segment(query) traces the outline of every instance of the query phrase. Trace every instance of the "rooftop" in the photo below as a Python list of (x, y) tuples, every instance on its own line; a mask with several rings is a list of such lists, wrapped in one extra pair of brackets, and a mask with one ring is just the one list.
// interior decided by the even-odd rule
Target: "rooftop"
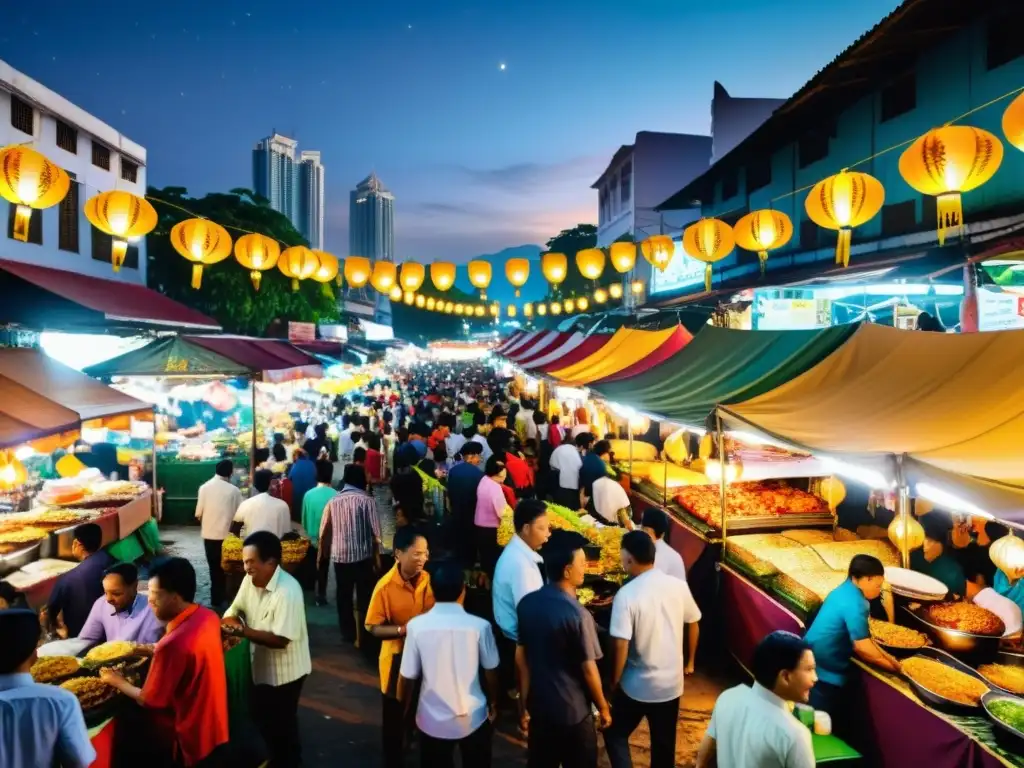
[(676, 143), (682, 144), (687, 143), (705, 143), (710, 145), (711, 136), (688, 134), (682, 134), (666, 132), (641, 131), (636, 134), (634, 144), (623, 145), (616, 151), (605, 170), (591, 186), (592, 189), (597, 189), (608, 174), (620, 165), (621, 161), (633, 152), (637, 144), (645, 143), (650, 141)]

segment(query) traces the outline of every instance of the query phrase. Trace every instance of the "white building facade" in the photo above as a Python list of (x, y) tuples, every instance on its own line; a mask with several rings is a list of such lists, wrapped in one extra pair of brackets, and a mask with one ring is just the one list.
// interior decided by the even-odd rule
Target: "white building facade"
[(0, 259), (24, 262), (101, 278), (146, 285), (146, 238), (131, 244), (120, 272), (114, 273), (111, 266), (111, 238), (91, 226), (84, 214), (84, 201), (100, 192), (119, 189), (143, 196), (146, 191), (147, 150), (105, 123), (38, 82), (0, 60), (0, 146), (25, 143), (67, 171), (73, 182), (65, 200), (49, 209), (33, 212), (28, 242), (17, 241), (12, 236), (14, 206), (7, 204), (6, 228), (1, 239)]

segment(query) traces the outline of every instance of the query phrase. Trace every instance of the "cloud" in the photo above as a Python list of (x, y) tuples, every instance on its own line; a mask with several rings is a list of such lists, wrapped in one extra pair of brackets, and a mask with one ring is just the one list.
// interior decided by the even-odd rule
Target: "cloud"
[(478, 169), (460, 165), (454, 166), (454, 170), (465, 178), (472, 184), (513, 193), (536, 190), (538, 187), (586, 178), (596, 177), (607, 162), (607, 156), (579, 156), (568, 160), (550, 163), (527, 162), (517, 163), (490, 169)]

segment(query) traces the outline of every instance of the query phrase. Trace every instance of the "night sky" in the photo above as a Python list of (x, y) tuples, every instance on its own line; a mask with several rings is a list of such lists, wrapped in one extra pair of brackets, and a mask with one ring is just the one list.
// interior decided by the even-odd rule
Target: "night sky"
[(718, 78), (734, 96), (786, 97), (898, 4), (896, 0), (829, 3), (818, 0), (589, 0), (371, 1), (167, 0), (163, 3), (58, 1), (40, 9), (3, 0), (0, 58), (94, 114), (149, 150), (149, 184), (186, 186), (193, 195), (251, 185), (251, 148), (274, 129), (299, 140), (301, 148), (321, 150), (327, 176), (327, 248), (343, 256), (347, 250), (348, 191), (373, 169), (396, 196), (396, 235), (400, 257), (461, 259), (525, 243), (539, 243), (576, 222), (596, 222), (596, 192), (589, 188), (620, 144), (631, 143), (638, 129), (708, 134), (713, 81)]

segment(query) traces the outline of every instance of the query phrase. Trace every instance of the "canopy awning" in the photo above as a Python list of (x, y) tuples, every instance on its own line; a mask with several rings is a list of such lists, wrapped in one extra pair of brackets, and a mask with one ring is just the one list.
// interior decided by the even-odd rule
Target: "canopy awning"
[(683, 326), (679, 324), (671, 336), (659, 347), (650, 354), (631, 365), (599, 381), (603, 382), (617, 381), (634, 377), (661, 364), (680, 352), (693, 339), (693, 335)]
[(38, 349), (0, 348), (0, 447), (11, 447), (38, 438), (77, 428), (82, 421), (153, 410), (151, 405), (131, 397), (56, 361)]
[(528, 367), (536, 360), (540, 358), (564, 344), (571, 336), (572, 334), (554, 331), (534, 344), (530, 345), (530, 349), (523, 352), (518, 358), (517, 363), (522, 367)]
[(612, 339), (612, 334), (596, 332), (588, 335), (581, 333), (575, 333), (560, 347), (552, 351), (543, 357), (536, 359), (529, 365), (529, 369), (542, 373), (549, 373), (554, 369), (567, 367), (587, 358), (606, 345)]
[(841, 346), (855, 333), (857, 326), (851, 325), (819, 330), (797, 331), (744, 331), (707, 326), (698, 332), (689, 344), (661, 364), (631, 378), (597, 383), (592, 388), (608, 400), (632, 407), (665, 420), (692, 426), (701, 426), (716, 406), (745, 400), (773, 389), (808, 370)]
[(506, 349), (512, 345), (527, 332), (522, 330), (517, 330), (494, 348), (493, 351), (498, 354), (502, 354)]
[(506, 357), (511, 358), (519, 351), (528, 348), (529, 345), (545, 333), (545, 331), (537, 330), (524, 333), (506, 346), (501, 354)]
[(312, 342), (300, 343), (294, 343), (295, 347), (308, 354), (313, 356), (329, 365), (343, 364), (348, 365), (362, 365), (362, 360), (356, 352), (350, 349), (343, 343), (339, 341), (323, 339), (318, 339)]
[(543, 347), (553, 338), (557, 338), (559, 334), (557, 331), (545, 331), (532, 338), (526, 343), (506, 355), (511, 360), (517, 363), (528, 356), (532, 356), (534, 351), (539, 347)]
[(23, 325), (35, 329), (65, 330), (116, 325), (145, 326), (206, 331), (217, 331), (221, 329), (216, 321), (197, 311), (144, 286), (121, 281), (110, 280), (32, 264), (0, 259), (0, 291), (5, 297), (0, 313), (0, 322)]
[(563, 366), (550, 371), (551, 375), (569, 386), (584, 386), (621, 371), (656, 353), (659, 348), (677, 334), (679, 326), (657, 331), (646, 331), (634, 329), (621, 328), (596, 352), (574, 364)]

